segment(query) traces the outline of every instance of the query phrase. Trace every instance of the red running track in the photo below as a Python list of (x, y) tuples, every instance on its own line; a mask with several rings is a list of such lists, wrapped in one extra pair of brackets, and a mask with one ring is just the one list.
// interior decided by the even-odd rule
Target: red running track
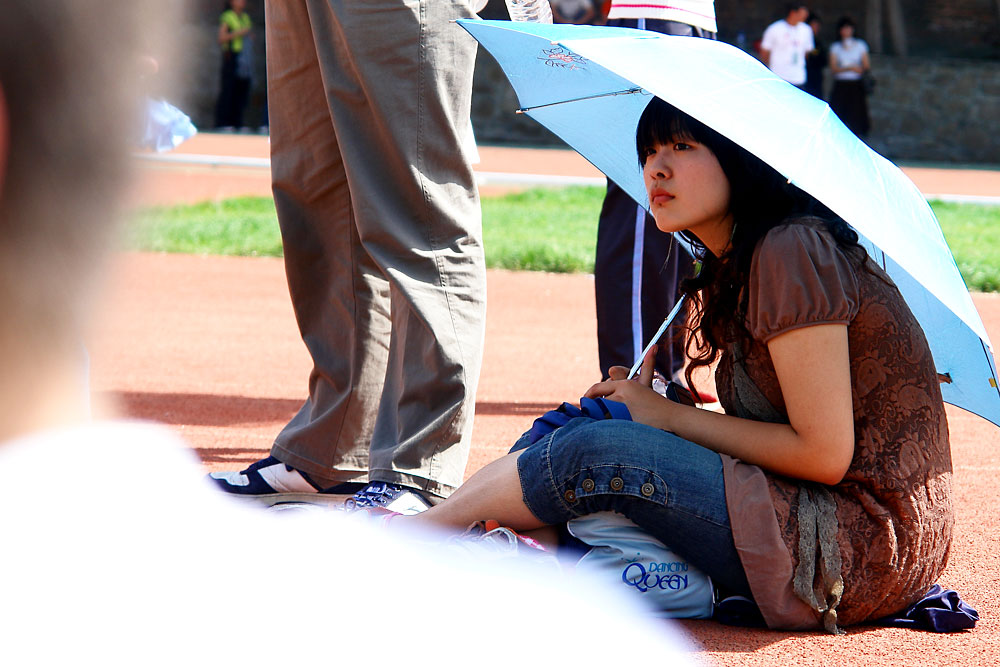
[[(143, 254), (121, 255), (111, 276), (110, 295), (91, 347), (93, 386), (98, 396), (132, 416), (164, 422), (186, 437), (211, 470), (237, 468), (266, 454), (274, 435), (294, 413), (303, 397), (310, 363), (294, 324), (280, 259)], [(742, 666), (829, 665), (997, 665), (1000, 661), (1000, 516), (996, 480), (1000, 475), (1000, 430), (977, 417), (949, 407), (957, 521), (952, 557), (940, 583), (957, 591), (982, 614), (975, 631), (943, 636), (897, 629), (852, 628), (845, 637), (729, 628), (705, 621), (681, 623), (697, 645), (705, 664)], [(564, 400), (576, 400), (597, 376), (592, 276), (491, 271), (488, 284), (488, 315), (484, 365), (477, 403), (473, 450), (466, 473), (470, 474), (505, 451), (534, 417)], [(174, 202), (192, 195), (182, 181), (147, 183), (134, 200), (151, 202), (172, 192)], [(1000, 341), (1000, 295), (973, 296), (992, 339)], [(201, 173), (206, 188), (224, 188)], [(253, 146), (261, 143), (257, 137), (235, 137)], [(170, 175), (161, 173), (157, 181), (171, 181)], [(998, 194), (980, 189), (969, 194)]]

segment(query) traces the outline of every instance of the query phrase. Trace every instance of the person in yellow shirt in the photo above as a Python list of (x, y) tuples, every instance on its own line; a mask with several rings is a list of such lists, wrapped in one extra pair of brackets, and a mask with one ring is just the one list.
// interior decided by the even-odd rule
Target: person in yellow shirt
[(218, 129), (234, 130), (243, 127), (243, 114), (249, 98), (251, 83), (251, 67), (250, 46), (252, 38), (252, 21), (246, 10), (246, 0), (226, 0), (226, 8), (220, 16), (218, 38), (222, 53), (220, 89), (216, 107), (215, 124)]

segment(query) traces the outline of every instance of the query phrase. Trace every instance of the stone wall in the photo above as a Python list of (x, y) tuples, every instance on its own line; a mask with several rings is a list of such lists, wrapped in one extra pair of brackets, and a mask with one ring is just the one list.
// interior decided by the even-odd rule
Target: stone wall
[[(878, 151), (892, 160), (1000, 164), (1000, 66), (993, 62), (950, 59), (901, 58), (890, 56), (873, 56), (873, 72), (877, 81), (876, 91), (869, 99), (873, 128), (869, 143)], [(529, 118), (514, 113), (518, 106), (516, 97), (493, 58), (480, 49), (476, 70), (473, 97), (473, 122), (479, 142), (527, 145), (562, 145), (560, 140)]]
[[(806, 0), (807, 6), (822, 18), (821, 39), (828, 44), (836, 39), (836, 22), (843, 15), (851, 16), (859, 25), (859, 35), (868, 41), (873, 52), (926, 57), (940, 57), (1000, 59), (1000, 0)], [(720, 39), (735, 44), (742, 39), (749, 45), (760, 39), (766, 26), (782, 17), (785, 0), (714, 0)], [(485, 9), (480, 13), (483, 18), (508, 19), (503, 0), (489, 0)], [(597, 8), (603, 6), (603, 0), (593, 0)]]
[[(927, 57), (980, 58), (997, 60), (1000, 56), (1000, 4), (995, 0), (806, 0), (805, 4), (822, 18), (821, 39), (827, 45), (836, 39), (836, 22), (842, 16), (851, 16), (858, 25), (858, 36), (866, 40), (874, 53)], [(759, 40), (767, 25), (781, 17), (785, 0), (715, 0), (720, 39), (735, 44), (741, 32), (749, 45)]]
[[(895, 160), (1000, 164), (1000, 61), (985, 52), (998, 42), (995, 13), (1000, 0), (953, 0), (947, 3), (909, 0), (813, 0), (812, 5), (825, 17), (824, 36), (827, 45), (833, 38), (833, 25), (840, 12), (853, 13), (862, 25), (868, 11), (895, 3), (904, 9), (910, 57), (873, 55), (873, 69), (879, 83), (870, 100), (873, 126), (870, 142), (878, 151)], [(163, 62), (158, 87), (164, 97), (189, 113), (199, 128), (211, 130), (219, 75), (219, 52), (215, 37), (221, 0), (191, 0), (182, 11), (186, 0), (165, 0), (174, 15), (186, 14), (186, 20), (176, 22), (175, 35), (180, 46), (176, 58)], [(559, 140), (532, 120), (515, 114), (517, 99), (493, 59), (480, 48), (474, 80), (473, 119), (477, 137), (481, 143), (549, 146), (561, 145)], [(782, 3), (756, 0), (716, 0), (722, 39), (737, 43), (741, 31), (748, 48)], [(248, 125), (255, 128), (261, 121), (266, 97), (264, 79), (263, 2), (250, 0), (248, 8), (256, 27), (256, 78), (246, 116)], [(489, 18), (506, 18), (503, 0), (491, 0), (482, 15)], [(977, 59), (942, 57), (934, 49), (944, 47), (951, 56), (973, 49)]]
[(876, 55), (873, 59), (873, 72), (877, 81), (875, 93), (869, 98), (873, 129), (870, 144), (879, 152), (893, 159), (902, 160), (1000, 164), (1000, 65), (994, 62), (941, 59), (896, 58)]

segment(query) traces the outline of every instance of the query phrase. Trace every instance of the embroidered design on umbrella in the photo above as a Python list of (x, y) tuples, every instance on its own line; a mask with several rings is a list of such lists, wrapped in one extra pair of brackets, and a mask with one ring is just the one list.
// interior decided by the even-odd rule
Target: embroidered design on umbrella
[(558, 47), (550, 49), (542, 49), (543, 56), (537, 58), (543, 61), (546, 66), (564, 68), (571, 70), (586, 69), (586, 67), (580, 67), (588, 61), (586, 59), (562, 47)]

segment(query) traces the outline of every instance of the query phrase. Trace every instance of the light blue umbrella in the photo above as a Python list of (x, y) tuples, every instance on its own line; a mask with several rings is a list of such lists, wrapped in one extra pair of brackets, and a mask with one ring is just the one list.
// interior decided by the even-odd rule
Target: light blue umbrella
[(490, 52), (503, 69), (518, 96), (522, 111), (552, 131), (648, 209), (648, 200), (634, 148), (637, 121), (652, 95), (662, 98), (750, 151), (845, 219), (858, 232), (870, 254), (893, 278), (928, 338), (942, 384), (943, 399), (1000, 425), (1000, 397), (991, 343), (933, 213), (923, 196), (901, 170), (855, 137), (825, 103), (781, 80), (752, 56), (722, 42), (621, 28), (463, 20), (458, 22)]

